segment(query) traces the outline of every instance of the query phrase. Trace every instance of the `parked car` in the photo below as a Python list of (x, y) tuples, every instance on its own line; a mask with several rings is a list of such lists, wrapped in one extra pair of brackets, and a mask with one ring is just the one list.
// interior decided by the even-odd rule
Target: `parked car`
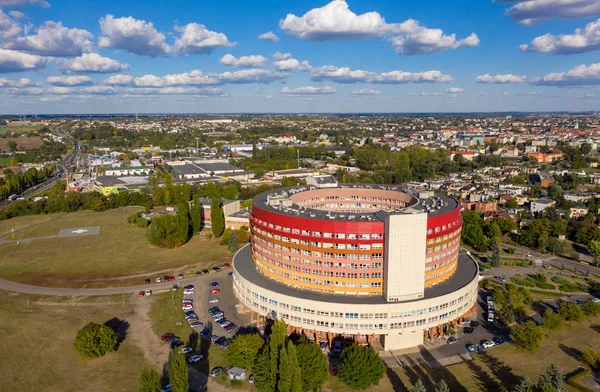
[(224, 269), (225, 267), (225, 265), (223, 264), (221, 264), (217, 266), (220, 270)]
[(495, 341), (487, 340), (482, 345), (483, 348), (487, 349), (495, 346), (496, 344), (493, 342)]
[(340, 354), (342, 350), (343, 346), (341, 341), (336, 341), (333, 346), (332, 352), (335, 354)]
[(190, 323), (190, 325), (195, 322), (199, 321), (199, 318), (194, 316), (194, 317), (187, 318), (188, 323)]
[(152, 295), (152, 290), (146, 290), (145, 293), (146, 296)]
[(169, 344), (171, 344), (177, 341), (179, 341), (179, 337), (175, 336), (172, 336), (172, 337), (166, 340), (165, 342)]
[(196, 276), (201, 276), (202, 274), (202, 272), (200, 271), (196, 271)]
[(203, 356), (200, 354), (196, 354), (194, 355), (193, 355), (188, 359), (189, 363), (194, 363), (199, 361), (203, 359)]
[(195, 328), (200, 328), (204, 326), (205, 325), (201, 322), (197, 321), (190, 323), (190, 327)]
[(177, 285), (173, 285), (172, 287), (172, 291), (177, 291), (178, 287)]
[(214, 294), (212, 295), (220, 293), (220, 289), (212, 289), (211, 291), (210, 289), (210, 294)]
[(202, 330), (199, 334), (202, 336), (210, 336), (211, 331), (210, 330), (209, 328), (206, 328)]
[(218, 311), (220, 310), (218, 306), (214, 306), (208, 309), (209, 312)]
[(179, 347), (183, 345), (184, 343), (182, 341), (178, 340), (171, 343), (172, 348)]
[(454, 337), (450, 337), (449, 339), (448, 337), (447, 343), (450, 345), (454, 344), (458, 342), (458, 339)]
[(182, 279), (184, 279), (184, 274), (181, 273), (177, 275), (177, 278), (181, 280)]
[(219, 285), (219, 283), (214, 281), (210, 283), (209, 282), (209, 287), (218, 287)]
[(217, 340), (221, 338), (220, 336), (216, 335), (211, 335), (210, 339), (211, 343), (215, 343)]
[(175, 281), (175, 277), (173, 276), (169, 276), (168, 279), (170, 281)]
[(226, 328), (226, 332), (231, 333), (235, 332), (237, 330), (237, 326), (234, 324)]
[(249, 376), (248, 381), (250, 384), (254, 384), (254, 376), (253, 374)]
[(463, 330), (464, 333), (466, 334), (470, 334), (474, 332), (474, 331), (473, 327), (465, 327)]
[(188, 310), (192, 310), (193, 308), (193, 306), (189, 304), (187, 305), (182, 306), (182, 310), (186, 311)]
[(214, 342), (214, 344), (218, 346), (219, 345), (227, 339), (226, 337), (222, 336), (220, 337), (218, 337)]
[(328, 346), (327, 342), (321, 342), (320, 345), (320, 349), (325, 353)]
[(195, 288), (194, 285), (189, 284), (191, 285), (187, 285), (183, 288), (186, 289), (191, 289), (193, 290)]
[(194, 290), (192, 289), (185, 289), (183, 292), (184, 295), (192, 295), (194, 294)]
[(219, 272), (220, 270), (220, 268), (216, 266), (211, 268), (216, 272)]
[(334, 364), (332, 365), (331, 366), (330, 371), (330, 375), (332, 376), (336, 376), (338, 373), (338, 369), (336, 365)]
[(205, 269), (201, 271), (205, 274), (209, 274), (211, 272), (207, 269)]
[(227, 263), (224, 263), (224, 267), (229, 268), (231, 268), (231, 264)]
[(169, 276), (167, 275), (166, 274), (163, 278), (164, 281), (167, 282), (169, 281)]
[(209, 300), (209, 303), (217, 303), (219, 302), (219, 298), (213, 298)]
[(232, 340), (231, 338), (226, 338), (219, 346), (219, 347), (227, 349), (227, 347), (231, 344)]
[(159, 277), (158, 279), (157, 277), (155, 281), (158, 283), (162, 282), (162, 279)]
[(166, 341), (169, 339), (174, 337), (175, 335), (171, 333), (166, 333), (161, 336), (161, 340)]
[(220, 316), (215, 316), (214, 319), (214, 321), (218, 323), (220, 321), (224, 319), (224, 316), (222, 315), (218, 315)]
[(152, 281), (148, 278), (146, 280), (145, 278), (145, 283), (148, 284)]
[(233, 276), (233, 272), (228, 272), (228, 276)]
[(210, 375), (212, 377), (216, 377), (223, 373), (224, 369), (221, 367), (216, 367), (211, 370)]
[(193, 299), (191, 298), (184, 298), (183, 297), (182, 302), (188, 302), (193, 303)]
[(140, 291), (138, 295), (141, 297), (145, 296), (145, 291)]
[(162, 388), (160, 392), (171, 392), (172, 390), (171, 384), (170, 384), (166, 385), (166, 386)]
[(476, 345), (472, 345), (474, 344), (467, 346), (467, 350), (470, 352), (476, 352), (480, 351), (480, 346)]
[(193, 349), (190, 347), (186, 347), (188, 346), (181, 348), (181, 351), (183, 354), (187, 354), (193, 352)]

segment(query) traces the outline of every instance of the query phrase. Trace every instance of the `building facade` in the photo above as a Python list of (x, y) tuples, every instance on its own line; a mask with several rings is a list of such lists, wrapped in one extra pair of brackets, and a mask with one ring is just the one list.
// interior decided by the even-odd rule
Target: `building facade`
[(254, 318), (284, 319), (291, 329), (310, 335), (317, 339), (330, 341), (335, 337), (363, 341), (381, 341), (385, 349), (405, 348), (422, 344), (424, 338), (440, 334), (450, 325), (454, 326), (476, 308), (478, 272), (475, 262), (459, 250), (462, 221), (459, 203), (453, 198), (428, 192), (416, 192), (396, 186), (354, 185), (340, 185), (334, 188), (295, 187), (265, 192), (255, 198), (250, 216), (251, 244), (239, 251), (234, 258), (234, 294)]

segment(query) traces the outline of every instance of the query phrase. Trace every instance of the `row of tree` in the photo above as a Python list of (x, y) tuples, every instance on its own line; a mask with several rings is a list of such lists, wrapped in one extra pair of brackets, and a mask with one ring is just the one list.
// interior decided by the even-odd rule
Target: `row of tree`
[(0, 200), (5, 200), (11, 195), (20, 193), (27, 188), (42, 182), (51, 177), (55, 171), (55, 166), (48, 166), (38, 170), (35, 168), (31, 168), (24, 172), (16, 174), (11, 170), (8, 169), (4, 170), (4, 177), (0, 177)]

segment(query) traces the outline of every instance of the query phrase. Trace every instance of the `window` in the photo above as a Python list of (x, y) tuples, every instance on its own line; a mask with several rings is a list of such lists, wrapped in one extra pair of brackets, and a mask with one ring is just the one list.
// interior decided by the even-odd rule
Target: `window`
[(370, 238), (370, 234), (361, 234), (360, 237), (361, 240), (369, 240)]
[(345, 318), (358, 318), (358, 313), (345, 313)]

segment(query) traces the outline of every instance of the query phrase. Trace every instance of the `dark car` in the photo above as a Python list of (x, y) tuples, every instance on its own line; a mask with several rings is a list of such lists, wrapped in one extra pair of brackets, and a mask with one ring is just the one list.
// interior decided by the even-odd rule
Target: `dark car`
[(145, 283), (148, 284), (152, 281), (148, 278), (146, 280), (145, 278)]
[(471, 327), (465, 327), (463, 330), (464, 333), (466, 334), (470, 334), (474, 332), (474, 329)]
[(171, 346), (174, 348), (175, 347), (179, 347), (184, 345), (184, 343), (182, 341), (178, 340), (172, 343), (171, 342)]
[(214, 282), (214, 281), (210, 283), (209, 282), (209, 287), (217, 287), (219, 286), (218, 282)]
[(211, 273), (210, 272), (208, 269), (204, 269), (203, 271), (202, 269), (202, 273), (207, 274)]
[(212, 377), (216, 377), (223, 373), (224, 369), (221, 367), (216, 367), (211, 370), (210, 375)]
[(184, 274), (181, 273), (177, 275), (177, 278), (180, 279), (184, 279)]
[(222, 336), (220, 337), (214, 341), (214, 344), (218, 346), (220, 346), (227, 338)]
[(211, 332), (209, 328), (206, 328), (200, 332), (200, 335), (203, 336), (208, 336), (206, 335), (210, 336)]
[(220, 268), (216, 266), (211, 268), (216, 272), (219, 272), (220, 270)]
[(201, 276), (202, 274), (202, 272), (200, 271), (196, 271), (196, 276)]
[(333, 364), (330, 369), (330, 375), (332, 376), (336, 376), (338, 373), (338, 369), (336, 365), (334, 364)]
[(163, 281), (167, 281), (168, 282), (169, 281), (169, 277), (170, 276), (166, 275), (163, 277)]

